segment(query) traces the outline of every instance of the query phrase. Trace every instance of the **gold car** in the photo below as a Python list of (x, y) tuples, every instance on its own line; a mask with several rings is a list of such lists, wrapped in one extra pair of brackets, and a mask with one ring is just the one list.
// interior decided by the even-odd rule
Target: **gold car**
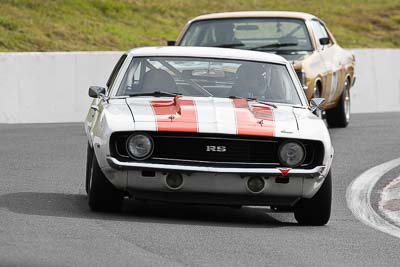
[(311, 14), (295, 12), (253, 11), (251, 12), (236, 12), (209, 14), (197, 17), (188, 22), (176, 41), (169, 41), (168, 45), (189, 46), (203, 46), (233, 48), (260, 51), (279, 54), (292, 63), (295, 70), (309, 100), (314, 97), (323, 97), (326, 101), (322, 106), (325, 114), (319, 114), (325, 116), (330, 127), (346, 127), (350, 118), (350, 88), (354, 85), (355, 79), (354, 71), (355, 59), (353, 54), (339, 46), (332, 34), (327, 28), (324, 22)]

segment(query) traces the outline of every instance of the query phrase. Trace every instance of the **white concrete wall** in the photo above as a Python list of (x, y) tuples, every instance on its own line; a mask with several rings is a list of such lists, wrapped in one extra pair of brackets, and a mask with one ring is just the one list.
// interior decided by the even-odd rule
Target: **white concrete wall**
[(76, 122), (84, 120), (91, 100), (88, 96), (88, 89), (90, 85), (98, 85), (105, 86), (110, 73), (122, 53), (118, 52), (56, 52), (52, 53), (0, 53), (0, 123), (26, 123), (49, 122)]
[(368, 113), (383, 112), (400, 111), (400, 49), (356, 49), (352, 51), (356, 57), (356, 71), (357, 79), (355, 85), (351, 90), (351, 113)]
[[(84, 120), (91, 100), (87, 95), (89, 85), (97, 85), (104, 86), (113, 67), (122, 53), (118, 52), (53, 52), (51, 53), (0, 53), (0, 123), (25, 123), (48, 122), (79, 122)], [(356, 54), (356, 69), (357, 81), (351, 93), (352, 101), (352, 113), (369, 112), (400, 111), (400, 49), (357, 49), (352, 51)]]

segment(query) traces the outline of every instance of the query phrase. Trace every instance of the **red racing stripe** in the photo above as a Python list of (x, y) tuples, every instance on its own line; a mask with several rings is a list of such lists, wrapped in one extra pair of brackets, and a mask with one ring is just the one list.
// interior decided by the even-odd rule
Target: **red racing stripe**
[(250, 106), (249, 107), (249, 102), (245, 99), (233, 99), (233, 103), (235, 110), (237, 130), (238, 135), (263, 136), (274, 136), (275, 126), (274, 120), (273, 111), (271, 107), (261, 104), (256, 103)]
[(151, 101), (151, 105), (153, 109), (155, 117), (156, 117), (157, 131), (172, 132), (189, 132), (194, 133), (198, 132), (198, 128), (196, 111), (196, 107), (194, 101), (190, 99), (186, 99), (178, 96), (171, 100), (155, 100)]

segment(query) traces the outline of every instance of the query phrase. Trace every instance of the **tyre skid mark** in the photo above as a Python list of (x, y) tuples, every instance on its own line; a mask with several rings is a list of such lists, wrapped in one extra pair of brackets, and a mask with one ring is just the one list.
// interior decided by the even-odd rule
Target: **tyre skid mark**
[(398, 238), (400, 238), (400, 228), (392, 224), (377, 214), (371, 205), (371, 196), (372, 190), (381, 177), (386, 173), (400, 165), (400, 158), (395, 159), (374, 167), (366, 171), (356, 178), (348, 187), (346, 193), (346, 198), (348, 207), (356, 218), (365, 224), (378, 230)]
[(385, 186), (380, 196), (379, 207), (379, 209), (383, 215), (389, 219), (397, 225), (400, 225), (400, 177), (398, 177)]

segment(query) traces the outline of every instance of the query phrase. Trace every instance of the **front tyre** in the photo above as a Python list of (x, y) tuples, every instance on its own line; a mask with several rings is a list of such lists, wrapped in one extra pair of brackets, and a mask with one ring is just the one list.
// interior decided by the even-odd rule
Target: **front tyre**
[(344, 89), (337, 105), (335, 108), (327, 110), (326, 112), (326, 116), (327, 122), (330, 127), (339, 127), (343, 128), (347, 126), (349, 122), (350, 118), (350, 82), (347, 78), (346, 80), (344, 88)]
[(310, 199), (301, 199), (296, 205), (294, 211), (295, 218), (299, 224), (305, 225), (309, 225), (318, 226), (325, 225), (329, 221), (331, 212), (332, 186), (331, 172), (329, 171), (321, 187), (317, 193)]
[(91, 148), (89, 142), (87, 145), (87, 153), (86, 168), (86, 172), (85, 187), (86, 193), (89, 194), (89, 190), (90, 178), (92, 166), (93, 153), (93, 149)]
[(114, 187), (111, 183), (105, 176), (101, 170), (98, 164), (94, 151), (91, 151), (92, 155), (90, 171), (89, 175), (88, 188), (88, 203), (91, 210), (96, 211), (116, 211), (120, 209), (122, 203), (123, 197), (123, 193), (119, 190)]

